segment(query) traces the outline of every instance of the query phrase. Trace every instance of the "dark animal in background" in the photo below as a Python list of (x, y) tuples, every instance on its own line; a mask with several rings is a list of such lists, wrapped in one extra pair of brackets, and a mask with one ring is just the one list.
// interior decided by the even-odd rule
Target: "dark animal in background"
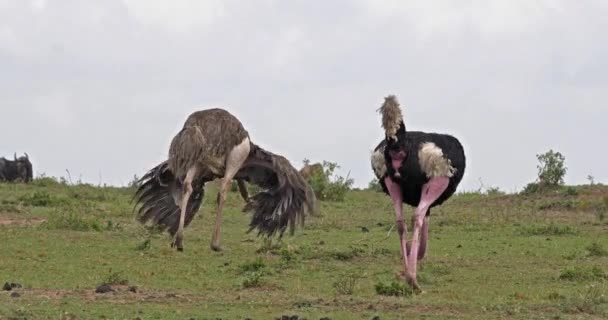
[(33, 174), (32, 163), (30, 162), (28, 154), (24, 152), (24, 156), (17, 158), (16, 152), (14, 155), (14, 160), (9, 160), (4, 157), (0, 158), (0, 182), (21, 182), (28, 183), (33, 180)]
[[(407, 131), (404, 123), (400, 106), (395, 96), (391, 95), (387, 97), (379, 110), (382, 115), (382, 125), (385, 131), (385, 138), (375, 149), (371, 158), (371, 163), (373, 170), (381, 185), (384, 192), (390, 196), (395, 210), (397, 228), (400, 238), (404, 267), (404, 276), (418, 293), (420, 289), (416, 279), (417, 260), (424, 258), (427, 249), (430, 208), (440, 205), (452, 196), (463, 177), (466, 165), (464, 150), (459, 140), (451, 135), (413, 131)], [(410, 244), (406, 241), (407, 230), (403, 215), (402, 202), (416, 208), (413, 218), (413, 236)]]
[(281, 237), (288, 226), (293, 234), (296, 222), (303, 223), (307, 213), (313, 213), (316, 209), (316, 200), (312, 189), (286, 158), (263, 149), (250, 141), (249, 135), (239, 120), (224, 109), (215, 108), (194, 112), (188, 117), (182, 129), (173, 139), (170, 146), (168, 159), (155, 167), (142, 177), (135, 195), (136, 205), (141, 204), (137, 216), (141, 223), (151, 222), (167, 230), (175, 238), (171, 246), (183, 251), (183, 231), (190, 223), (199, 209), (203, 199), (205, 184), (217, 178), (221, 179), (217, 202), (216, 220), (212, 237), (211, 248), (216, 251), (221, 250), (220, 241), (220, 229), (224, 204), (232, 180), (236, 178), (240, 188), (244, 181), (254, 184), (264, 189), (250, 198), (244, 194), (247, 203), (243, 211), (252, 213), (249, 232), (256, 228), (259, 235), (273, 236), (277, 232)]

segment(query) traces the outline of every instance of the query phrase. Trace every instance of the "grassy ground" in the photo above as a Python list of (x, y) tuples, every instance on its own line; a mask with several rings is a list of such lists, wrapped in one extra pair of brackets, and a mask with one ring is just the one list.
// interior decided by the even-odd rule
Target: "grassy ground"
[[(321, 216), (310, 218), (304, 228), (280, 241), (269, 242), (246, 233), (248, 217), (239, 211), (245, 205), (236, 192), (230, 194), (222, 231), (223, 253), (212, 252), (209, 247), (215, 191), (208, 192), (204, 208), (185, 233), (185, 253), (174, 252), (169, 247), (170, 239), (165, 235), (146, 229), (133, 221), (130, 189), (100, 188), (85, 185), (69, 186), (42, 179), (30, 185), (2, 184), (0, 188), (0, 284), (14, 281), (24, 287), (0, 292), (0, 319), (274, 319), (286, 315), (309, 319), (490, 319), (605, 319), (608, 315), (608, 217), (604, 217), (608, 203), (608, 187), (596, 186), (569, 188), (541, 196), (464, 194), (458, 195), (432, 213), (428, 256), (422, 264), (419, 277), (425, 293), (413, 297), (394, 276), (401, 268), (398, 237), (394, 231), (386, 238), (394, 219), (389, 199), (383, 194), (370, 191), (351, 191), (344, 202), (323, 202)], [(101, 283), (111, 283), (116, 291), (104, 294), (94, 292)]]

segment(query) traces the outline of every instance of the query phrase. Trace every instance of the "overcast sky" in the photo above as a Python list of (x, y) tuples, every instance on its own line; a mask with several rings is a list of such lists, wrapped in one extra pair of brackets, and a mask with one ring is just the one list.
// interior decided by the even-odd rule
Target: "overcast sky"
[(377, 109), (387, 94), (396, 94), (403, 105), (407, 129), (451, 133), (464, 144), (469, 164), (460, 190), (478, 189), (480, 177), (484, 184), (513, 192), (536, 178), (536, 155), (553, 147), (564, 154), (569, 168), (566, 183), (585, 183), (589, 173), (598, 181), (608, 182), (608, 149), (602, 137), (608, 136), (608, 1), (478, 0), (441, 1), (371, 0), (332, 1), (274, 0), (243, 1), (229, 0), (0, 0), (0, 156), (12, 157), (13, 152), (29, 152), (36, 173), (64, 177), (68, 168), (74, 180), (122, 185), (166, 158), (170, 141), (192, 111), (218, 106), (229, 110), (242, 121), (255, 143), (287, 157), (299, 169), (303, 159), (335, 161), (342, 166), (341, 175), (349, 173), (361, 187), (373, 178), (369, 157), (371, 151), (383, 136)]

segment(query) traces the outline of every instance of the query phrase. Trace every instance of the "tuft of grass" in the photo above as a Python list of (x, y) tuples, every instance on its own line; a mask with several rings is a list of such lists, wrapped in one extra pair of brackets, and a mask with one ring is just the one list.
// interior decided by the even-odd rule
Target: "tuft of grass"
[(377, 294), (385, 296), (405, 296), (407, 297), (412, 296), (413, 292), (412, 288), (403, 282), (396, 282), (394, 281), (388, 284), (385, 284), (381, 282), (375, 285), (375, 289)]
[(273, 243), (272, 239), (267, 238), (263, 238), (261, 246), (256, 250), (256, 253), (269, 253), (276, 254), (280, 253), (280, 251), (284, 246), (281, 242)]
[(573, 313), (580, 313), (592, 315), (608, 316), (608, 295), (605, 284), (591, 284), (581, 293), (577, 293), (572, 296), (566, 298), (561, 307), (564, 312)]
[(251, 288), (260, 287), (262, 284), (263, 280), (263, 276), (262, 272), (257, 271), (255, 272), (249, 272), (243, 280), (242, 283), (243, 288)]
[(135, 250), (140, 251), (147, 251), (151, 248), (152, 244), (151, 239), (145, 239), (144, 241), (136, 246)]
[(40, 190), (41, 191), (36, 191), (31, 194), (22, 196), (18, 199), (26, 206), (39, 207), (45, 207), (58, 206), (66, 203), (67, 201), (65, 199), (61, 199), (53, 195), (46, 191)]
[(519, 232), (521, 235), (532, 236), (559, 236), (574, 235), (578, 235), (579, 232), (573, 227), (566, 225), (559, 225), (552, 222), (547, 225), (538, 225), (528, 226), (520, 228)]
[(563, 210), (565, 211), (570, 210), (574, 210), (580, 207), (579, 202), (575, 200), (566, 198), (561, 198), (556, 200), (550, 199), (543, 201), (537, 206), (537, 209), (542, 211), (547, 210)]
[(257, 272), (262, 270), (262, 269), (266, 268), (266, 263), (265, 265), (264, 261), (259, 257), (252, 261), (244, 263), (239, 266), (239, 270), (243, 273), (252, 272)]
[(570, 186), (563, 188), (563, 194), (567, 196), (578, 196), (579, 194), (578, 190), (574, 187)]
[(122, 272), (112, 272), (112, 268), (111, 270), (110, 268), (109, 273), (104, 282), (105, 284), (114, 285), (127, 285), (129, 284), (129, 280), (125, 278), (122, 274)]
[(608, 250), (607, 250), (600, 244), (596, 242), (594, 242), (589, 246), (585, 249), (588, 251), (588, 256), (597, 257), (604, 257), (608, 256)]
[(361, 248), (357, 247), (351, 247), (350, 249), (343, 251), (336, 251), (331, 253), (331, 257), (337, 260), (343, 261), (347, 261), (351, 260), (356, 257), (359, 257), (362, 253), (366, 252)]
[(603, 270), (596, 266), (591, 268), (573, 267), (562, 270), (562, 271), (559, 277), (560, 280), (573, 281), (586, 281), (595, 280), (608, 279), (608, 276)]
[(354, 274), (347, 274), (340, 276), (333, 284), (333, 286), (337, 293), (341, 295), (351, 295), (354, 293), (358, 279), (358, 276)]
[(99, 222), (90, 218), (86, 218), (82, 215), (70, 212), (72, 213), (56, 215), (51, 216), (44, 226), (49, 229), (61, 230), (84, 231), (102, 231), (103, 229), (99, 223)]

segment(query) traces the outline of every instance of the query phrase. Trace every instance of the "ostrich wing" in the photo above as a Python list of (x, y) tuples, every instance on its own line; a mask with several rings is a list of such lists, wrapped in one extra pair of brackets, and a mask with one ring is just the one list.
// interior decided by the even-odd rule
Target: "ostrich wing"
[[(165, 161), (148, 171), (139, 181), (139, 185), (134, 196), (135, 203), (140, 206), (137, 212), (137, 219), (140, 223), (144, 224), (150, 221), (155, 225), (157, 225), (163, 230), (167, 230), (173, 236), (178, 229), (180, 210), (178, 204), (181, 200), (181, 192), (182, 186), (179, 181), (168, 168), (168, 162)], [(203, 199), (205, 182), (202, 178), (193, 182), (193, 191), (188, 202), (184, 226), (188, 226), (198, 211)]]
[(245, 180), (260, 187), (264, 190), (254, 195), (242, 211), (252, 213), (249, 232), (258, 228), (258, 235), (272, 236), (278, 232), (281, 237), (289, 224), (290, 233), (294, 233), (296, 221), (303, 225), (307, 213), (314, 213), (316, 209), (316, 199), (313, 190), (287, 159), (282, 156), (274, 154), (252, 143), (250, 155), (237, 174), (236, 178)]

